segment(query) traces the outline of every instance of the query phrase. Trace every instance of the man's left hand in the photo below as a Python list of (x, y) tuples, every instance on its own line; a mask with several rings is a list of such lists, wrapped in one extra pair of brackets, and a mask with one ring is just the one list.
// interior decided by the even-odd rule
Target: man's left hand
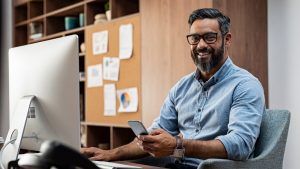
[(163, 157), (167, 156), (172, 155), (176, 146), (176, 141), (175, 137), (174, 137), (167, 132), (162, 129), (157, 129), (153, 131), (148, 135), (141, 135), (138, 137), (138, 141), (137, 143), (140, 148), (144, 151), (149, 153), (150, 154), (155, 157)]

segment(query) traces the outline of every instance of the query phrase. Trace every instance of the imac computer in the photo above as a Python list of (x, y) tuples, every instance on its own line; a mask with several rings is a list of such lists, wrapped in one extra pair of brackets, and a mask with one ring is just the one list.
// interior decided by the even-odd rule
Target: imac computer
[(20, 149), (33, 150), (38, 151), (42, 143), (47, 140), (55, 140), (63, 143), (77, 150), (80, 148), (80, 123), (79, 100), (79, 75), (78, 36), (74, 35), (64, 37), (45, 41), (9, 49), (9, 105), (10, 111), (9, 115), (10, 119), (9, 131), (2, 152), (2, 157), (1, 162), (6, 166), (9, 161), (16, 160)]

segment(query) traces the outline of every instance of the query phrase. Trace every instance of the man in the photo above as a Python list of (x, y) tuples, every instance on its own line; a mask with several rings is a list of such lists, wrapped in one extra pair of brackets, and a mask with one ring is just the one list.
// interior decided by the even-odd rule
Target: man
[(245, 160), (251, 157), (256, 140), (259, 134), (262, 117), (264, 110), (264, 100), (263, 89), (259, 81), (247, 71), (234, 65), (228, 55), (228, 49), (230, 45), (232, 36), (230, 32), (230, 18), (224, 15), (216, 9), (199, 9), (192, 12), (189, 18), (190, 32), (187, 36), (187, 40), (191, 48), (191, 56), (197, 68), (195, 72), (184, 77), (171, 89), (161, 109), (160, 115), (153, 123), (149, 130), (151, 134), (140, 136), (132, 142), (127, 145), (111, 150), (106, 151), (95, 148), (83, 148), (82, 152), (88, 155), (94, 160), (119, 160), (140, 158), (149, 155), (158, 159), (177, 159), (168, 163), (173, 163), (175, 167), (182, 168), (196, 168), (201, 162), (201, 160), (209, 158), (226, 158), (234, 160)]

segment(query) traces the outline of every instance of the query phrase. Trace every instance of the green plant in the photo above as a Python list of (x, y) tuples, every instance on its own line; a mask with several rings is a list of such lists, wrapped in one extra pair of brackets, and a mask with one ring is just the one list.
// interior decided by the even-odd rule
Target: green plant
[(110, 10), (109, 1), (107, 1), (104, 6), (105, 10), (106, 11)]

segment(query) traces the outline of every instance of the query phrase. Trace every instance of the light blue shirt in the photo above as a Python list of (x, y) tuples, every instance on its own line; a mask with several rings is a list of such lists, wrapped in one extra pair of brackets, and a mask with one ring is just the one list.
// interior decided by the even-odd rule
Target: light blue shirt
[[(252, 154), (256, 140), (259, 134), (262, 117), (265, 110), (265, 102), (263, 89), (258, 79), (245, 70), (240, 68), (233, 64), (229, 57), (222, 66), (208, 81), (204, 82), (200, 79), (200, 73), (196, 71), (182, 78), (176, 85), (172, 87), (161, 109), (160, 115), (153, 123), (149, 129), (150, 131), (156, 128), (161, 128), (173, 135), (182, 134), (184, 139), (209, 140), (217, 139), (222, 142), (227, 152), (228, 158), (234, 160), (244, 160), (249, 158)], [(184, 163), (198, 167), (202, 160), (194, 158), (185, 158)]]

